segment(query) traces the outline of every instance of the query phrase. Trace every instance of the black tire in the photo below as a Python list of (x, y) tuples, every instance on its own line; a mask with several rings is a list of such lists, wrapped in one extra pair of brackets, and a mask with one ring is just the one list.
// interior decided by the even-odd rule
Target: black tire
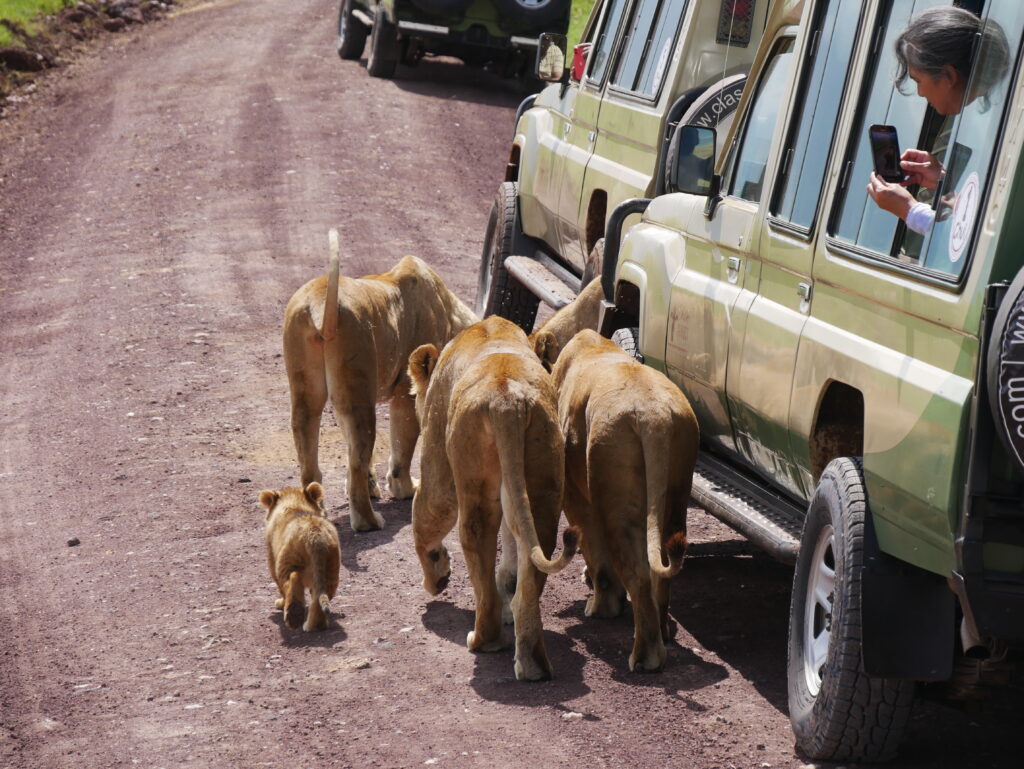
[(371, 76), (381, 78), (389, 78), (394, 75), (399, 55), (399, 42), (396, 26), (387, 19), (383, 6), (378, 4), (375, 9), (370, 44), (370, 51), (367, 61), (367, 71)]
[(506, 258), (510, 256), (519, 231), (518, 200), (518, 185), (514, 182), (504, 182), (500, 186), (490, 213), (481, 257), (476, 304), (476, 312), (481, 318), (496, 314), (514, 322), (528, 333), (532, 331), (536, 317), (539, 301), (537, 297), (517, 282), (507, 271), (504, 264)]
[(570, 0), (494, 0), (494, 4), (502, 18), (520, 25), (538, 28), (567, 18)]
[(640, 351), (639, 340), (639, 330), (636, 326), (617, 329), (611, 336), (611, 341), (618, 346), (635, 360), (642, 363), (643, 357)]
[(339, 57), (343, 60), (357, 60), (362, 56), (369, 30), (363, 22), (352, 14), (353, 0), (341, 0), (339, 11), (338, 26), (338, 36), (337, 49)]
[(412, 4), (421, 10), (431, 15), (448, 17), (461, 16), (473, 0), (412, 0)]
[(601, 278), (604, 255), (604, 237), (598, 239), (588, 256), (581, 278), (581, 292), (595, 278)]
[(826, 465), (807, 511), (795, 572), (791, 603), (788, 657), (789, 711), (798, 749), (812, 759), (834, 761), (883, 761), (894, 757), (910, 717), (915, 690), (913, 681), (874, 678), (862, 672), (861, 625), (861, 578), (864, 556), (865, 521), (869, 513), (860, 459), (838, 458)]

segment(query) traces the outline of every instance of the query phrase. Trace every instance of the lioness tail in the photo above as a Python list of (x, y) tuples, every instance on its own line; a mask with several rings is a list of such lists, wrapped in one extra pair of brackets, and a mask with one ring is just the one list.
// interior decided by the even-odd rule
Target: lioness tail
[(324, 341), (329, 341), (335, 336), (337, 329), (337, 312), (339, 275), (340, 271), (339, 260), (340, 249), (338, 233), (335, 228), (331, 228), (328, 233), (330, 250), (327, 290), (325, 296), (322, 326), (320, 335)]
[(656, 576), (663, 579), (671, 578), (681, 571), (688, 542), (684, 531), (674, 533), (665, 544), (664, 548), (669, 560), (668, 567), (664, 565), (662, 557), (662, 527), (667, 515), (668, 463), (651, 461), (660, 454), (664, 457), (671, 438), (672, 425), (670, 416), (664, 430), (638, 430), (643, 450), (646, 472), (647, 494), (647, 550), (649, 566)]
[(563, 534), (563, 550), (559, 558), (551, 560), (545, 556), (538, 539), (525, 484), (525, 439), (524, 422), (517, 408), (504, 405), (497, 408), (492, 408), (490, 414), (502, 474), (501, 501), (503, 511), (514, 518), (534, 566), (545, 574), (556, 574), (566, 567), (575, 554), (581, 537), (581, 531), (575, 527), (568, 527)]

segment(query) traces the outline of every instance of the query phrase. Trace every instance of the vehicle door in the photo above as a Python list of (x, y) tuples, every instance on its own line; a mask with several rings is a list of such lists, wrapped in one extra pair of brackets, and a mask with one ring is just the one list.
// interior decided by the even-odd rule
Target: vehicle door
[(724, 168), (723, 199), (710, 198), (708, 209), (695, 208), (686, 229), (682, 263), (668, 273), (673, 275), (666, 333), (665, 370), (687, 395), (700, 420), (703, 440), (729, 452), (737, 452), (727, 397), (728, 360), (742, 347), (747, 315), (758, 286), (759, 270), (751, 255), (758, 245), (763, 218), (761, 210), (765, 178), (778, 160), (770, 150), (780, 142), (782, 108), (792, 90), (795, 50), (795, 30), (790, 28), (775, 39), (761, 69), (752, 98), (744, 114), (737, 144), (728, 153)]
[(596, 27), (596, 32), (582, 80), (575, 92), (575, 99), (569, 107), (568, 119), (564, 126), (564, 135), (560, 146), (556, 195), (551, 199), (558, 230), (558, 252), (573, 262), (579, 247), (574, 244), (567, 221), (572, 221), (578, 209), (578, 197), (587, 163), (593, 150), (597, 124), (608, 79), (618, 52), (626, 23), (636, 2), (647, 2), (651, 0), (606, 0), (605, 8)]
[(739, 264), (754, 297), (733, 312), (737, 323), (743, 323), (743, 345), (730, 352), (727, 375), (728, 402), (739, 455), (764, 476), (798, 497), (807, 498), (813, 487), (794, 458), (794, 446), (806, 447), (807, 440), (791, 441), (790, 410), (793, 376), (800, 338), (813, 300), (812, 266), (814, 253), (814, 231), (843, 95), (855, 47), (863, 0), (819, 0), (810, 10), (799, 47), (799, 67), (792, 96), (792, 108), (786, 124), (779, 165), (774, 172), (774, 180), (766, 174), (765, 190), (758, 208), (768, 217), (754, 248)]
[(635, 0), (630, 15), (624, 20), (617, 56), (611, 65), (600, 111), (595, 110), (577, 123), (581, 141), (585, 139), (587, 147), (566, 164), (566, 176), (559, 208), (564, 256), (582, 267), (588, 243), (585, 230), (591, 194), (596, 188), (607, 193), (607, 212), (622, 200), (645, 195), (654, 171), (662, 129), (662, 121), (669, 95), (662, 93), (678, 32), (683, 22), (689, 0)]

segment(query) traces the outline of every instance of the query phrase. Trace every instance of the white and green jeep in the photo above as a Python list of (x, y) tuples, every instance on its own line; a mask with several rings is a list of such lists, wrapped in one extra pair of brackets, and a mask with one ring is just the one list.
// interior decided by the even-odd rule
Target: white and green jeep
[[(599, 268), (602, 240), (613, 209), (625, 200), (662, 192), (664, 160), (670, 129), (681, 120), (725, 128), (729, 125), (765, 24), (768, 0), (601, 0), (595, 4), (567, 71), (564, 66), (564, 48), (554, 67), (538, 68), (538, 77), (559, 81), (523, 101), (518, 113), (505, 176), (491, 210), (484, 241), (477, 296), (477, 310), (484, 314), (497, 313), (531, 330), (540, 300), (557, 309), (571, 299)], [(542, 50), (537, 62), (550, 64), (550, 50)]]
[[(980, 98), (973, 79), (961, 111), (943, 121), (916, 93), (903, 94), (894, 85), (894, 39), (916, 13), (949, 0), (791, 0), (775, 4), (732, 127), (724, 135), (704, 126), (680, 125), (671, 141), (665, 193), (633, 205), (642, 218), (621, 240), (609, 233), (603, 266), (602, 332), (635, 346), (639, 358), (666, 374), (686, 394), (699, 418), (703, 452), (693, 490), (697, 502), (785, 562), (795, 563), (788, 655), (789, 712), (800, 751), (816, 760), (881, 760), (894, 755), (920, 684), (958, 700), (980, 698), (1006, 681), (1024, 636), (1024, 216), (1024, 74), (1021, 69), (1024, 3), (981, 0), (962, 2), (986, 21), (974, 51), (973, 77), (1002, 55), (1007, 73)], [(922, 237), (873, 203), (866, 190), (873, 164), (867, 130), (872, 124), (895, 124), (906, 148), (945, 142), (943, 193), (932, 196), (933, 223)]]

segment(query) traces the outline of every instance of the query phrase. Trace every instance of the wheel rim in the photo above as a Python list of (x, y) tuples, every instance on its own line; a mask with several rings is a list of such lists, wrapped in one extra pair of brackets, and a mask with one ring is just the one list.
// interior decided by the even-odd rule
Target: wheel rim
[(338, 44), (340, 47), (343, 43), (345, 37), (346, 27), (346, 15), (344, 11), (339, 15), (338, 30)]
[(485, 238), (485, 244), (481, 261), (476, 300), (476, 314), (483, 319), (486, 309), (491, 290), (491, 285), (493, 278), (493, 267), (497, 245), (497, 240), (496, 236), (497, 226), (495, 211), (492, 209), (492, 215), (489, 220)]
[(549, 4), (552, 0), (516, 0), (518, 5), (527, 10), (535, 10), (544, 7)]
[(819, 535), (810, 565), (804, 611), (803, 666), (807, 687), (812, 696), (817, 696), (822, 684), (822, 674), (827, 658), (831, 632), (835, 583), (834, 528), (826, 524)]

